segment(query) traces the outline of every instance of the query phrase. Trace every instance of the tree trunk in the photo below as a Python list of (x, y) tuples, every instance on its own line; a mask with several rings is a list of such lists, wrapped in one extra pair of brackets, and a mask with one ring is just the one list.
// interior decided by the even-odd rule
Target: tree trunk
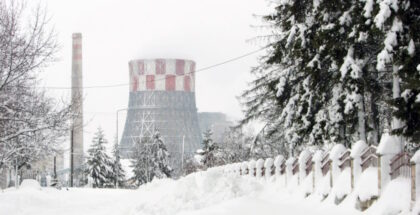
[(365, 115), (364, 100), (364, 96), (361, 94), (359, 94), (358, 105), (358, 125), (359, 139), (365, 141), (366, 143), (366, 128)]
[(378, 96), (376, 93), (377, 92), (372, 92), (371, 94), (370, 107), (371, 105), (372, 119), (372, 141), (373, 145), (378, 145), (380, 137), (380, 132), (379, 130), (380, 124), (379, 109), (377, 104)]
[[(393, 94), (393, 98), (394, 102), (397, 98), (399, 98), (401, 94), (400, 89), (399, 77), (398, 72), (398, 65), (393, 65), (393, 71), (392, 75), (393, 79), (393, 86), (392, 90)], [(392, 130), (401, 128), (403, 126), (403, 122), (396, 117), (394, 116), (392, 116), (392, 122), (391, 124)], [(400, 142), (399, 143), (402, 149), (404, 141), (404, 140), (402, 136), (401, 136), (398, 138)]]
[[(400, 97), (401, 91), (400, 93), (400, 88), (398, 70), (398, 66), (394, 65), (393, 66), (393, 71), (392, 75), (393, 79), (393, 85), (392, 89), (393, 97), (394, 100)], [(401, 127), (402, 126), (402, 122), (397, 118), (394, 115), (392, 118), (392, 129), (397, 129)]]

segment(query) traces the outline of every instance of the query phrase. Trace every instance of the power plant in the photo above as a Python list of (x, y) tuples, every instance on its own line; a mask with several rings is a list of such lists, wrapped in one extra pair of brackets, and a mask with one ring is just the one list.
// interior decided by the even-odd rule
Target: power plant
[(155, 132), (159, 131), (162, 136), (171, 156), (171, 166), (175, 170), (175, 174), (179, 172), (182, 167), (182, 158), (190, 157), (199, 147), (202, 139), (201, 132), (199, 128), (195, 98), (195, 62), (190, 60), (176, 59), (141, 59), (129, 61), (129, 74), (130, 84), (129, 101), (125, 125), (120, 145), (120, 150), (122, 158), (129, 158), (137, 145), (142, 143), (142, 141), (152, 137)]
[(82, 169), (84, 162), (83, 152), (84, 147), (83, 140), (83, 83), (82, 60), (82, 33), (73, 33), (72, 38), (72, 80), (71, 85), (72, 89), (71, 93), (72, 103), (74, 105), (74, 109), (73, 109), (75, 116), (72, 123), (71, 138), (70, 164), (73, 172), (73, 177), (71, 177), (70, 181), (74, 180), (74, 185), (80, 185), (82, 178)]

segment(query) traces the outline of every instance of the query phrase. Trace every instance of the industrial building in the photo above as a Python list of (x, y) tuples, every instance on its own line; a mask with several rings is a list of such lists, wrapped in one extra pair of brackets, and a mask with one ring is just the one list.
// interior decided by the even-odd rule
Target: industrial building
[(217, 112), (199, 112), (198, 115), (198, 119), (200, 128), (202, 132), (204, 132), (208, 130), (211, 130), (213, 134), (213, 140), (218, 143), (222, 143), (223, 139), (227, 132), (229, 132), (230, 128), (234, 125), (232, 121), (228, 120), (228, 118), (225, 113)]
[(152, 137), (155, 132), (159, 131), (162, 136), (171, 156), (171, 165), (177, 175), (182, 167), (182, 158), (186, 158), (192, 156), (197, 149), (201, 148), (200, 144), (202, 140), (201, 133), (198, 122), (197, 111), (195, 97), (195, 62), (190, 60), (178, 59), (141, 59), (129, 61), (129, 74), (130, 84), (129, 101), (126, 120), (122, 138), (120, 144), (120, 151), (123, 158), (130, 158), (135, 147), (142, 147), (138, 145), (143, 140)]

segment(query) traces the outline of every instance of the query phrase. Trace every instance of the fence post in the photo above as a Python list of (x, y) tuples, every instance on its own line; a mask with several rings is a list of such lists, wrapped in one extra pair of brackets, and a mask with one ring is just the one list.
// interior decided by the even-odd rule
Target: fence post
[(333, 178), (332, 167), (332, 163), (331, 161), (330, 168), (330, 186), (332, 189), (333, 185)]
[(285, 173), (283, 173), (285, 181), (285, 187), (287, 187), (288, 179), (288, 173), (287, 166), (287, 162), (285, 159), (283, 163), (284, 167), (284, 171), (283, 172)]
[(264, 176), (264, 160), (260, 158), (260, 159), (257, 160), (256, 165), (256, 172), (255, 170), (256, 174), (255, 172), (257, 178), (262, 178), (260, 177)]
[(411, 200), (413, 204), (416, 200), (416, 194), (417, 196), (416, 187), (416, 164), (417, 163), (413, 162), (411, 164)]
[(354, 189), (354, 160), (355, 159), (351, 158), (350, 166), (351, 170), (351, 191), (355, 190)]
[(381, 169), (381, 155), (379, 154), (377, 154), (378, 158), (377, 158), (378, 174), (378, 197), (380, 196), (381, 192), (382, 179), (381, 175), (382, 177), (381, 171), (382, 167)]
[(315, 162), (313, 162), (312, 167), (312, 177), (313, 175), (312, 180), (312, 184), (313, 192), (315, 192), (315, 185), (316, 182), (315, 178), (316, 180), (315, 174), (316, 176), (315, 167)]
[(264, 165), (265, 171), (265, 176), (266, 178), (270, 178), (273, 174), (272, 173), (274, 172), (272, 172), (274, 164), (274, 160), (271, 158), (267, 158), (265, 161)]

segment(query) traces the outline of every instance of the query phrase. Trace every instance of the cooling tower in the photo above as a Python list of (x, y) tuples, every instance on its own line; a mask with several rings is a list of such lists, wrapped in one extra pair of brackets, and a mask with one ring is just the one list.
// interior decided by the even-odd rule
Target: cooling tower
[(159, 131), (162, 136), (171, 156), (170, 161), (176, 175), (181, 167), (182, 153), (186, 157), (192, 156), (195, 151), (200, 148), (201, 138), (201, 132), (199, 128), (195, 98), (195, 62), (189, 60), (173, 59), (143, 59), (129, 61), (130, 92), (127, 116), (120, 147), (122, 157), (128, 158), (132, 156), (134, 148), (139, 141), (152, 137), (155, 131)]
[[(74, 111), (76, 115), (73, 119), (72, 131), (73, 149), (73, 163), (74, 173), (73, 177), (74, 181), (74, 185), (78, 186), (81, 185), (81, 180), (83, 176), (83, 165), (84, 161), (83, 154), (83, 104), (83, 90), (82, 57), (82, 33), (74, 33), (72, 36), (72, 89), (71, 93), (72, 99), (72, 103), (76, 105)], [(70, 157), (70, 163), (72, 160)]]

